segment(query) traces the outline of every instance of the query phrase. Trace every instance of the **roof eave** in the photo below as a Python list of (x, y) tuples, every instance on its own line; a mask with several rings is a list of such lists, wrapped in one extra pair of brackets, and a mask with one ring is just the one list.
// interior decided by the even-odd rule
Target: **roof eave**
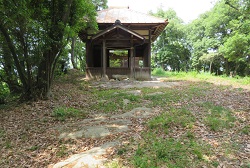
[(127, 28), (123, 26), (121, 25), (123, 24), (116, 24), (115, 22), (115, 24), (110, 27), (109, 27), (106, 29), (98, 33), (91, 38), (93, 40), (97, 39), (98, 37), (102, 36), (111, 31), (117, 28), (119, 28), (133, 35), (142, 40), (145, 40), (145, 38), (139, 34), (135, 32), (134, 31)]

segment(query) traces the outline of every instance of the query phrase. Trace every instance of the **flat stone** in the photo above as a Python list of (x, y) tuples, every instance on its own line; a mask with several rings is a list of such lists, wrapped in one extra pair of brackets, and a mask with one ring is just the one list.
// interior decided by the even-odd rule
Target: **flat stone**
[(66, 132), (60, 134), (59, 139), (64, 139), (62, 138), (69, 139), (75, 139), (84, 137), (87, 138), (98, 138), (110, 135), (111, 134), (107, 127), (105, 126), (85, 126), (87, 127), (83, 127), (81, 130), (73, 132), (68, 133)]
[(132, 110), (129, 112), (124, 113), (124, 114), (112, 116), (111, 118), (126, 118), (130, 117), (135, 118), (147, 118), (147, 117), (152, 115), (152, 111), (153, 112), (151, 108), (139, 107), (140, 108), (136, 108)]
[(83, 135), (84, 134), (85, 130), (79, 130), (81, 131), (71, 132), (69, 133), (65, 132), (60, 134), (59, 139), (65, 139), (63, 138), (68, 139), (74, 139), (81, 138)]
[[(117, 118), (117, 119), (109, 121), (110, 124), (123, 125), (131, 125), (132, 123), (132, 121), (130, 120), (125, 119), (121, 119)], [(116, 116), (120, 116), (121, 115), (116, 115), (112, 117), (116, 118)]]
[(114, 142), (110, 142), (106, 143), (99, 147), (95, 147), (85, 152), (78, 154), (76, 154), (65, 160), (54, 165), (53, 164), (53, 168), (61, 168), (65, 167), (80, 168), (86, 167), (89, 168), (93, 168), (100, 167), (107, 159), (101, 156), (107, 154), (107, 149), (111, 148), (119, 144), (117, 141), (112, 141)]
[(88, 126), (82, 127), (82, 129), (78, 131), (68, 133), (68, 132), (61, 133), (59, 137), (59, 139), (75, 139), (84, 137), (87, 138), (99, 138), (107, 136), (115, 133), (119, 133), (129, 131), (129, 129), (128, 125), (132, 125), (132, 121), (131, 120), (119, 119), (118, 120), (110, 121), (109, 124), (99, 126)]
[(84, 137), (87, 138), (97, 138), (107, 136), (111, 134), (109, 130), (104, 126), (95, 126), (87, 128), (85, 132), (84, 133)]
[(129, 127), (126, 125), (110, 125), (108, 126), (107, 126), (112, 133), (114, 134), (115, 133), (119, 133), (129, 131)]

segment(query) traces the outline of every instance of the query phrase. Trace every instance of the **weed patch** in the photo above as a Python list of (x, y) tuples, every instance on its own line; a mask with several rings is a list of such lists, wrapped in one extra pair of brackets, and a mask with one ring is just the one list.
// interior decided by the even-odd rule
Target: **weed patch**
[[(139, 106), (141, 98), (141, 96), (123, 92), (117, 89), (111, 89), (109, 90), (103, 90), (97, 91), (95, 92), (95, 96), (98, 101), (99, 102), (92, 105), (91, 104), (91, 109), (94, 110), (106, 113), (110, 113), (111, 112), (113, 113), (123, 111), (131, 110), (136, 107)], [(129, 105), (128, 103), (125, 107), (124, 104), (124, 99), (129, 100)]]
[(151, 168), (152, 167), (159, 168), (163, 166), (172, 168), (175, 167), (183, 168), (186, 167), (198, 167), (202, 165), (206, 164), (204, 157), (210, 154), (209, 150), (209, 146), (202, 142), (194, 141), (193, 139), (173, 138), (169, 138), (163, 139), (154, 134), (149, 133), (143, 136), (144, 141), (138, 147), (133, 158), (133, 163), (135, 167)]
[(167, 74), (167, 73), (164, 69), (160, 68), (156, 68), (152, 71), (152, 75), (156, 76), (160, 76), (160, 77), (168, 75)]
[(250, 126), (248, 125), (244, 127), (243, 127), (241, 131), (242, 133), (246, 135), (250, 135)]
[(63, 157), (67, 155), (67, 147), (64, 145), (60, 146), (60, 147), (57, 152), (56, 155), (56, 156), (61, 157)]
[(58, 120), (60, 121), (64, 121), (68, 118), (75, 117), (84, 118), (86, 117), (86, 113), (83, 112), (77, 109), (70, 107), (58, 107), (54, 109), (52, 113), (52, 117), (53, 117)]
[(166, 129), (168, 129), (172, 127), (176, 127), (191, 128), (195, 121), (195, 118), (190, 111), (185, 108), (175, 109), (177, 108), (170, 108), (172, 109), (168, 112), (166, 112), (149, 121), (148, 124), (149, 128), (154, 129), (162, 129), (166, 131)]
[(207, 112), (207, 114), (204, 120), (206, 125), (209, 126), (212, 131), (220, 131), (224, 129), (228, 129), (233, 127), (234, 125), (235, 118), (230, 110), (225, 108), (221, 106), (217, 106), (212, 104), (213, 103), (204, 103), (203, 106)]
[(0, 127), (0, 138), (3, 138), (5, 136), (5, 132), (3, 128), (2, 130)]

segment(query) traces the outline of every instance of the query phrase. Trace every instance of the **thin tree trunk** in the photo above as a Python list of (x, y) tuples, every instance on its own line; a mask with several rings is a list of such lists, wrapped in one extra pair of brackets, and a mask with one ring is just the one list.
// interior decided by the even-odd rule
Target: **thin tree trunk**
[(20, 79), (23, 85), (25, 90), (28, 90), (27, 81), (27, 79), (24, 73), (24, 71), (21, 66), (20, 63), (20, 62), (16, 53), (16, 50), (14, 44), (13, 44), (11, 39), (7, 31), (4, 27), (0, 21), (0, 30), (2, 33), (7, 43), (9, 49), (12, 55), (15, 65), (17, 69), (17, 71), (20, 77)]
[(18, 82), (18, 79), (14, 76), (16, 76), (14, 70), (13, 62), (13, 58), (11, 57), (11, 53), (10, 53), (8, 48), (5, 43), (2, 43), (3, 58), (4, 66), (3, 68), (6, 75), (4, 76), (6, 77), (1, 77), (1, 80), (6, 82), (8, 84), (10, 91), (10, 92), (15, 93), (21, 93), (22, 89)]
[(77, 66), (76, 62), (75, 59), (76, 61), (75, 56), (75, 51), (74, 53), (75, 47), (76, 37), (74, 37), (72, 38), (71, 51), (71, 61), (74, 69), (78, 69)]
[(209, 70), (209, 73), (212, 74), (212, 70), (213, 58), (211, 62), (210, 60)]
[(229, 66), (228, 59), (226, 58), (224, 58), (225, 62), (225, 71), (227, 76), (231, 75), (230, 74)]

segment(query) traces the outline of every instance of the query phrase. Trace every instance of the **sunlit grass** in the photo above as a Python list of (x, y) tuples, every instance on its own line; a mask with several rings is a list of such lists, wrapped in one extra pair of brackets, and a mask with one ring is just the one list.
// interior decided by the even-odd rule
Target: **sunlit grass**
[[(114, 113), (125, 112), (134, 108), (140, 106), (142, 97), (139, 95), (128, 93), (119, 89), (108, 89), (110, 90), (102, 89), (104, 90), (100, 90), (93, 92), (94, 96), (97, 102), (91, 105), (90, 107), (92, 110), (107, 113)], [(124, 104), (124, 100), (126, 100), (129, 102), (126, 104)]]
[(168, 129), (174, 126), (178, 126), (186, 128), (187, 127), (191, 128), (195, 121), (195, 118), (190, 111), (185, 108), (179, 108), (181, 109), (173, 108), (169, 111), (164, 113), (149, 121), (148, 126), (149, 124), (149, 128), (154, 129)]
[(232, 112), (228, 109), (225, 108), (221, 106), (217, 106), (212, 104), (213, 103), (205, 102), (207, 103), (203, 103), (202, 105), (206, 112), (206, 116), (204, 120), (206, 125), (208, 125), (212, 131), (220, 131), (224, 129), (228, 129), (233, 127), (234, 125), (235, 117), (233, 117)]
[(165, 81), (166, 79), (167, 81), (176, 80), (183, 80), (208, 81), (212, 82), (213, 81), (230, 84), (237, 84), (246, 85), (250, 85), (250, 77), (239, 77), (241, 76), (229, 77), (224, 75), (222, 76), (216, 76), (216, 75), (205, 72), (199, 72), (195, 71), (187, 72), (174, 72), (159, 70), (157, 69), (153, 71), (152, 74), (153, 75), (161, 77), (166, 77)]
[(76, 117), (79, 118), (84, 118), (86, 117), (86, 113), (82, 112), (81, 110), (70, 107), (66, 107), (62, 106), (63, 107), (56, 107), (53, 111), (51, 115), (51, 116), (60, 121), (64, 121), (68, 118)]

